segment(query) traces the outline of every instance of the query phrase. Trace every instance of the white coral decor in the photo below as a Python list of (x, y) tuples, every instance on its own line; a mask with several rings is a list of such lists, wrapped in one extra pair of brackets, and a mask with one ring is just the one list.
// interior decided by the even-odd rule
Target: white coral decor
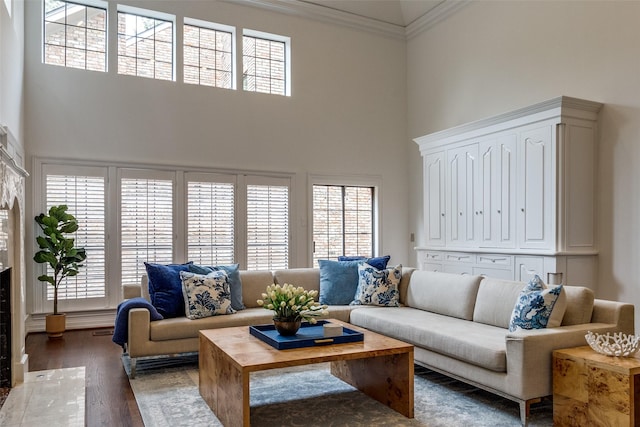
[(588, 331), (585, 337), (586, 340), (592, 349), (602, 354), (610, 356), (617, 356), (624, 357), (631, 356), (637, 352), (640, 347), (640, 336), (630, 335), (619, 333), (607, 333), (604, 335)]

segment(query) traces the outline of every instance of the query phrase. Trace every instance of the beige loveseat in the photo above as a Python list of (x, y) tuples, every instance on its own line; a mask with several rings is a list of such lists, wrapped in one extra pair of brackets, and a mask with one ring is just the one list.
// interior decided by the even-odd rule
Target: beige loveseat
[[(513, 307), (525, 283), (473, 276), (421, 271), (404, 268), (400, 288), (400, 307), (329, 306), (329, 316), (415, 345), (415, 362), (520, 403), (521, 421), (526, 422), (530, 403), (552, 394), (552, 350), (587, 345), (584, 336), (587, 331), (600, 332), (612, 331), (634, 333), (634, 305), (597, 299), (589, 288), (566, 286), (567, 307), (560, 327), (545, 329), (509, 332), (508, 327)], [(182, 317), (150, 322), (149, 310), (136, 308), (129, 311), (128, 342), (126, 347), (135, 370), (135, 359), (140, 357), (198, 351), (198, 330), (204, 329), (270, 323), (272, 316), (271, 312), (257, 306), (256, 300), (270, 283), (289, 283), (309, 289), (319, 290), (319, 269), (290, 269), (274, 271), (241, 271), (243, 301), (247, 308), (235, 314), (192, 320)], [(148, 296), (145, 278), (141, 287), (125, 289), (125, 297)]]

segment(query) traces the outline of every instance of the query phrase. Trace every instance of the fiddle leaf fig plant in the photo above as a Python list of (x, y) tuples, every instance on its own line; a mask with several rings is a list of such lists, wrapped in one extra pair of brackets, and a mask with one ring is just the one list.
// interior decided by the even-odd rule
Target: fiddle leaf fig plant
[(48, 283), (54, 287), (54, 315), (58, 315), (58, 290), (59, 286), (65, 278), (77, 275), (82, 262), (86, 259), (86, 252), (84, 248), (75, 248), (75, 238), (67, 236), (78, 231), (79, 225), (75, 217), (67, 212), (68, 206), (64, 205), (50, 207), (48, 214), (42, 213), (35, 217), (36, 222), (42, 230), (42, 234), (36, 237), (39, 248), (33, 258), (35, 262), (47, 264), (51, 269), (53, 275), (45, 274), (39, 276), (37, 280)]

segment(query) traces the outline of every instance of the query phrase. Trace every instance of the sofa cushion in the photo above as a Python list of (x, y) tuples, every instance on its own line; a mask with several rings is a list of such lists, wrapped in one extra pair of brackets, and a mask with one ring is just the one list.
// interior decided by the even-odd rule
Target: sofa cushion
[(363, 260), (353, 261), (345, 261), (319, 260), (320, 278), (320, 282), (319, 303), (329, 305), (348, 305), (353, 301), (358, 284), (358, 265), (363, 263)]
[(232, 307), (231, 300), (230, 286), (226, 272), (222, 270), (220, 271), (214, 271), (206, 275), (203, 275), (190, 272), (180, 272), (180, 275), (182, 283), (186, 317), (190, 319), (196, 319), (218, 315), (232, 314), (236, 312)]
[(194, 273), (206, 275), (214, 271), (223, 271), (227, 273), (231, 296), (231, 305), (234, 310), (243, 310), (245, 307), (243, 303), (242, 288), (242, 283), (239, 271), (239, 264), (211, 266), (202, 266), (193, 264), (189, 266), (189, 271)]
[(390, 255), (385, 256), (368, 258), (362, 256), (339, 256), (337, 261), (362, 261), (366, 263), (379, 270), (383, 270), (387, 268), (388, 261), (390, 260)]
[(403, 265), (402, 272), (402, 277), (400, 282), (398, 286), (400, 296), (399, 301), (401, 305), (406, 305), (406, 298), (408, 286), (410, 282), (411, 274), (417, 269), (413, 267), (404, 267)]
[(365, 307), (354, 309), (351, 313), (350, 323), (412, 344), (416, 346), (497, 372), (506, 372), (506, 329), (460, 319), (409, 307)]
[(207, 329), (264, 324), (272, 323), (273, 312), (260, 307), (258, 308), (249, 308), (233, 315), (215, 316), (191, 320), (185, 317), (166, 319), (156, 322), (150, 322), (150, 340), (155, 341), (190, 339), (198, 338), (200, 330)]
[(526, 283), (520, 282), (503, 280), (486, 277), (480, 283), (473, 315), (473, 321), (503, 328), (508, 329), (512, 313), (517, 300)]
[[(196, 339), (200, 330), (228, 327), (256, 325), (272, 324), (273, 311), (267, 310), (261, 307), (251, 307), (231, 315), (215, 316), (192, 320), (185, 317), (166, 319), (159, 322), (150, 322), (150, 340), (155, 341), (178, 340), (187, 339)], [(329, 306), (329, 317), (339, 321), (348, 322), (350, 313), (354, 308), (351, 306)]]
[(591, 289), (579, 286), (564, 286), (564, 292), (566, 293), (567, 301), (567, 307), (563, 316), (562, 325), (573, 325), (589, 323), (591, 322), (595, 298), (594, 293)]
[(359, 279), (357, 289), (351, 305), (370, 305), (390, 307), (397, 307), (399, 304), (399, 293), (398, 286), (402, 277), (402, 266), (399, 265), (393, 268), (379, 270), (368, 264), (365, 263), (358, 266), (358, 273)]
[(538, 275), (535, 275), (522, 290), (514, 307), (509, 326), (509, 331), (513, 332), (519, 329), (543, 329), (549, 327), (556, 327), (560, 325), (566, 306), (566, 297), (563, 292), (563, 285), (549, 287), (544, 284)]
[(259, 270), (251, 271), (241, 270), (240, 275), (242, 281), (243, 301), (244, 305), (248, 308), (254, 307), (258, 307), (257, 300), (262, 299), (262, 295), (266, 290), (267, 286), (273, 284), (274, 280), (272, 272), (267, 270)]
[(436, 313), (468, 320), (473, 318), (474, 307), (479, 285), (482, 277), (478, 276), (453, 274), (428, 271), (413, 271), (407, 289), (406, 304), (412, 307)]
[(172, 264), (166, 265), (144, 262), (147, 273), (150, 301), (162, 316), (166, 318), (185, 316), (185, 310), (184, 299), (182, 289), (182, 283), (179, 275), (180, 271), (188, 271), (188, 266), (192, 263), (182, 264)]
[(320, 271), (316, 268), (293, 268), (289, 269), (275, 270), (273, 273), (274, 283), (282, 285), (286, 284), (290, 284), (303, 287), (306, 291), (315, 290), (319, 292), (320, 288)]

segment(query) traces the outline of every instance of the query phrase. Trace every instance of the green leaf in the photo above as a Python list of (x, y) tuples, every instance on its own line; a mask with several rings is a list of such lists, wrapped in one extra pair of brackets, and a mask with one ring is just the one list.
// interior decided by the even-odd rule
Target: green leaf
[(42, 276), (38, 276), (38, 280), (44, 282), (50, 283), (50, 284), (55, 286), (54, 279), (52, 276), (44, 275), (40, 275)]
[(61, 228), (62, 233), (73, 233), (77, 231), (79, 227), (78, 223), (74, 221), (73, 222), (69, 222), (64, 224)]

